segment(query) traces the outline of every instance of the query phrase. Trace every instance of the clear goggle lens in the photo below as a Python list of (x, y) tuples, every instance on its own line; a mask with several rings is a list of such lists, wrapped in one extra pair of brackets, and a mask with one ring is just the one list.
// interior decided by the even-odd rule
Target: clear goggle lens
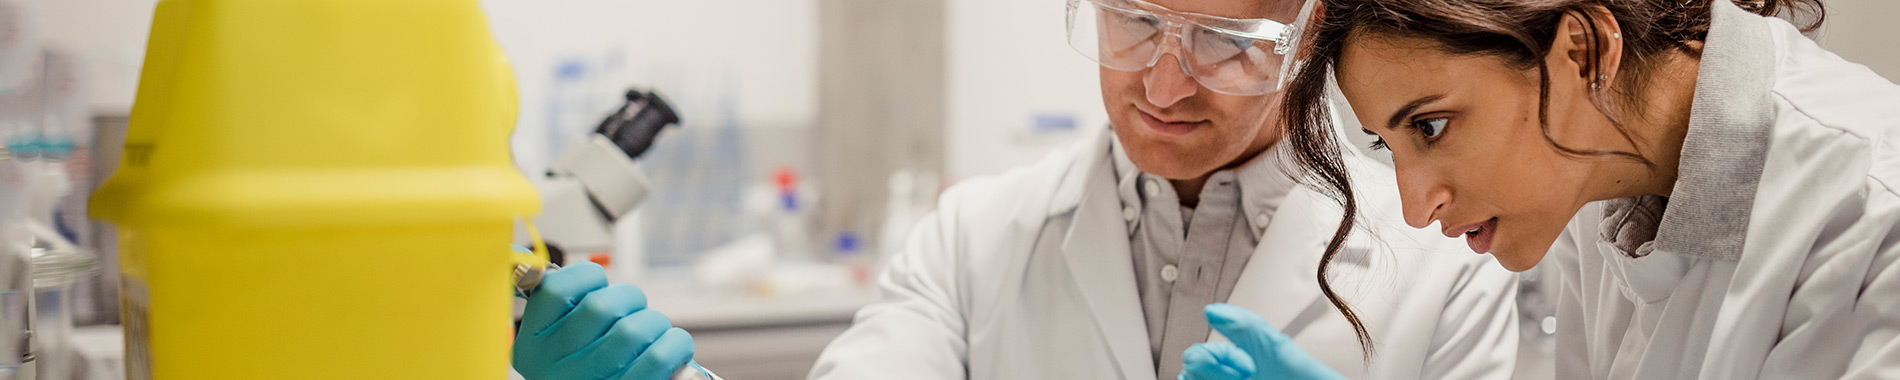
[(1311, 12), (1314, 1), (1307, 0), (1293, 25), (1265, 19), (1237, 19), (1178, 12), (1138, 0), (1069, 0), (1067, 17), (1068, 39), (1071, 46), (1083, 55), (1107, 68), (1124, 71), (1137, 71), (1151, 67), (1167, 52), (1175, 52), (1183, 70), (1204, 87), (1224, 94), (1248, 96), (1266, 94), (1282, 89), (1287, 71), (1294, 65), (1292, 57), (1300, 31), (1295, 25), (1303, 25)]

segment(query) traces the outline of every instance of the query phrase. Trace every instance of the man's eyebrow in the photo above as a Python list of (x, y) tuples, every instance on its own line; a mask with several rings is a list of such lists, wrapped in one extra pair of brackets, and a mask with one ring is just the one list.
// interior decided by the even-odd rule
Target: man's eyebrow
[(1419, 108), (1426, 104), (1437, 101), (1444, 98), (1444, 95), (1432, 95), (1419, 98), (1407, 103), (1392, 114), (1389, 118), (1386, 129), (1394, 129)]

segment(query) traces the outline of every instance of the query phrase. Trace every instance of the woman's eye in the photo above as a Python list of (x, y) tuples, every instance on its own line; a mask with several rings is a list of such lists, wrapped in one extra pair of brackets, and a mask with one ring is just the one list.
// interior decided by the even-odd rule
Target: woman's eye
[(1388, 148), (1386, 142), (1378, 135), (1370, 130), (1362, 129), (1362, 132), (1369, 136), (1374, 138), (1374, 141), (1370, 144), (1369, 148), (1373, 150), (1387, 150)]
[(1428, 118), (1418, 120), (1413, 122), (1413, 127), (1420, 131), (1428, 139), (1439, 137), (1444, 131), (1449, 121), (1447, 118)]

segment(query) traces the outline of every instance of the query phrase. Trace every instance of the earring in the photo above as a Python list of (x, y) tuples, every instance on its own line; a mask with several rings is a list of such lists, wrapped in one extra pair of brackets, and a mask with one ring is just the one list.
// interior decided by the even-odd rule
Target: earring
[(1616, 38), (1620, 39), (1620, 33), (1613, 33), (1611, 37)]

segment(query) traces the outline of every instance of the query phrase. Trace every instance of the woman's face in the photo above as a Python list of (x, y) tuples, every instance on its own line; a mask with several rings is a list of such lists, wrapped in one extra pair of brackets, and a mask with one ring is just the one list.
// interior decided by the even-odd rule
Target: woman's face
[[(1337, 67), (1338, 83), (1364, 128), (1380, 137), (1393, 154), (1406, 221), (1414, 227), (1427, 228), (1435, 221), (1448, 237), (1464, 236), (1475, 252), (1492, 254), (1507, 269), (1520, 272), (1535, 266), (1581, 206), (1589, 201), (1583, 189), (1592, 173), (1590, 162), (1562, 154), (1547, 140), (1538, 120), (1540, 91), (1538, 70), (1514, 67), (1497, 57), (1447, 54), (1438, 50), (1436, 43), (1423, 39), (1356, 33), (1348, 41)], [(1582, 81), (1552, 77), (1549, 109), (1550, 138), (1571, 147), (1592, 145), (1596, 136), (1564, 136), (1565, 125), (1593, 124), (1603, 117), (1583, 95)]]

